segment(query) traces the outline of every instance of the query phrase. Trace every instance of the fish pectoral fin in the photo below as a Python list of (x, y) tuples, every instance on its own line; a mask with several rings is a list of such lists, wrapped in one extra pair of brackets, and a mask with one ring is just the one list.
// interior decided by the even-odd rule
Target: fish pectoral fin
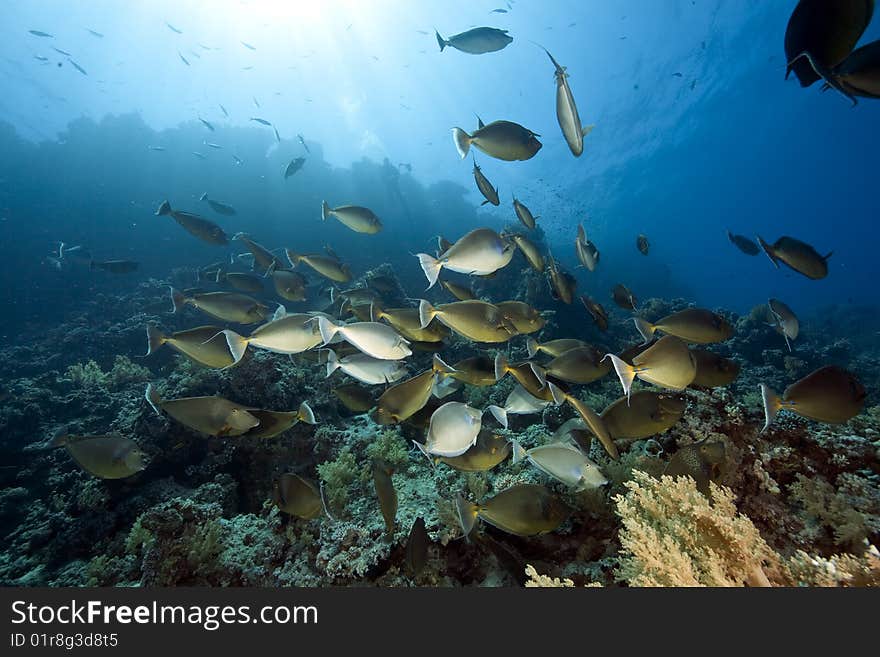
[(585, 137), (590, 134), (595, 127), (595, 126), (596, 125), (592, 124), (591, 125), (583, 126), (581, 129), (581, 133), (583, 137)]

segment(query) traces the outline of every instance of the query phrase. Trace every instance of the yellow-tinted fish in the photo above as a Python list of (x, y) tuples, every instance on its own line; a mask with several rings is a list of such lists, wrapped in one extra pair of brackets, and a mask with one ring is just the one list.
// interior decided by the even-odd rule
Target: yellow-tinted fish
[(728, 230), (726, 233), (730, 242), (734, 244), (739, 250), (747, 255), (753, 256), (759, 254), (761, 250), (759, 246), (751, 239), (742, 235), (734, 234)]
[(364, 383), (375, 385), (395, 382), (406, 376), (407, 371), (405, 365), (400, 361), (377, 359), (360, 352), (339, 359), (333, 350), (327, 350), (326, 370), (328, 378), (335, 370), (340, 369), (346, 374)]
[(392, 470), (388, 463), (381, 459), (374, 459), (371, 468), (375, 488), (386, 527), (386, 535), (389, 539), (393, 537), (398, 507), (398, 496), (392, 480)]
[(347, 409), (355, 413), (364, 413), (370, 410), (375, 404), (371, 390), (358, 384), (344, 384), (333, 389), (333, 392)]
[(619, 458), (619, 452), (603, 419), (591, 408), (583, 401), (566, 392), (562, 395), (566, 401), (570, 404), (584, 422), (586, 427), (598, 438), (603, 447), (611, 458), (615, 460)]
[(633, 358), (631, 365), (614, 354), (606, 354), (605, 358), (611, 359), (625, 393), (629, 398), (632, 382), (636, 376), (646, 382), (662, 387), (674, 390), (681, 390), (690, 385), (696, 374), (696, 363), (693, 355), (684, 342), (675, 336), (667, 335)]
[(105, 435), (77, 436), (64, 434), (56, 437), (53, 441), (53, 446), (64, 446), (77, 464), (85, 471), (97, 477), (105, 479), (119, 479), (131, 476), (145, 469), (144, 454), (134, 441), (116, 434)]
[(500, 205), (500, 201), (497, 188), (493, 186), (486, 176), (482, 172), (481, 168), (474, 161), (473, 170), (474, 179), (478, 189), (485, 199), (481, 204), (482, 205), (489, 203), (496, 206)]
[(612, 297), (615, 303), (621, 308), (627, 310), (636, 310), (637, 299), (627, 287), (622, 284), (616, 284), (612, 290)]
[(740, 370), (740, 365), (735, 361), (718, 355), (712, 352), (700, 349), (690, 349), (696, 363), (696, 376), (690, 385), (708, 388), (727, 386), (736, 379)]
[(494, 304), (502, 313), (505, 318), (510, 322), (519, 334), (529, 334), (537, 331), (544, 327), (546, 321), (539, 311), (524, 302), (518, 301), (505, 301)]
[(470, 288), (448, 281), (440, 281), (441, 286), (454, 296), (457, 300), (461, 301), (472, 300), (476, 298), (476, 296)]
[(518, 333), (516, 329), (504, 316), (500, 309), (493, 305), (479, 300), (460, 301), (435, 307), (425, 300), (420, 300), (419, 311), (422, 328), (427, 327), (434, 318), (465, 338), (478, 342), (491, 343), (498, 343), (505, 342)]
[(186, 305), (191, 305), (220, 320), (242, 324), (250, 324), (265, 320), (269, 315), (269, 308), (254, 298), (242, 294), (229, 292), (213, 292), (197, 294), (188, 297), (173, 288), (170, 288), (174, 313), (179, 312)]
[(374, 321), (383, 320), (389, 323), (399, 333), (405, 338), (413, 342), (428, 343), (440, 343), (450, 335), (449, 329), (438, 321), (433, 321), (424, 328), (421, 327), (421, 321), (418, 308), (404, 308), (384, 309), (375, 304), (370, 312)]
[(490, 405), (486, 408), (506, 430), (508, 427), (508, 414), (518, 415), (539, 414), (552, 402), (549, 400), (544, 400), (533, 396), (524, 388), (520, 385), (517, 385), (508, 396), (503, 407), (495, 405)]
[(580, 263), (591, 272), (595, 270), (599, 262), (600, 254), (597, 248), (586, 236), (583, 224), (579, 224), (575, 244), (577, 257)]
[(425, 523), (423, 517), (418, 517), (414, 522), (407, 541), (405, 549), (405, 557), (404, 561), (407, 572), (411, 578), (416, 578), (421, 573), (427, 563), (428, 553), (428, 548), (430, 544), (430, 538), (425, 528)]
[(594, 129), (593, 125), (583, 126), (568, 82), (568, 75), (565, 67), (561, 66), (546, 49), (542, 48), (550, 59), (555, 68), (556, 94), (556, 109), (557, 119), (565, 139), (573, 155), (578, 158), (582, 153), (584, 148), (584, 138)]
[(176, 211), (172, 209), (167, 199), (160, 206), (155, 213), (157, 216), (170, 215), (181, 226), (189, 233), (207, 243), (220, 246), (227, 245), (229, 241), (227, 236), (223, 230), (216, 224), (198, 215), (182, 211)]
[(286, 255), (292, 267), (296, 267), (300, 262), (304, 263), (316, 272), (324, 277), (336, 282), (346, 283), (352, 280), (352, 274), (350, 269), (347, 264), (343, 263), (335, 257), (318, 254), (309, 254), (305, 255), (296, 253), (289, 249), (285, 249)]
[(259, 425), (259, 420), (243, 406), (220, 397), (214, 396), (181, 398), (172, 400), (164, 400), (151, 384), (147, 384), (145, 398), (156, 413), (161, 415), (161, 408), (177, 421), (192, 429), (211, 436), (239, 436)]
[(687, 405), (686, 399), (680, 395), (648, 390), (641, 390), (633, 393), (628, 400), (625, 395), (609, 405), (600, 416), (603, 420), (612, 438), (616, 440), (639, 440), (664, 432), (680, 420)]
[(503, 354), (499, 352), (495, 358), (494, 364), (496, 380), (501, 380), (507, 373), (511, 374), (514, 378), (528, 393), (537, 398), (546, 401), (560, 401), (554, 397), (554, 389), (550, 387), (536, 364), (529, 362), (525, 362), (511, 365)]
[(215, 282), (219, 284), (225, 283), (239, 291), (253, 293), (259, 293), (263, 292), (263, 283), (261, 279), (251, 274), (234, 272), (225, 272), (218, 269), (215, 276)]
[(544, 272), (545, 263), (544, 259), (536, 246), (524, 236), (516, 234), (509, 235), (515, 244), (523, 254), (529, 264), (536, 272)]
[(359, 233), (372, 234), (378, 233), (382, 228), (382, 224), (379, 218), (369, 209), (364, 207), (349, 205), (330, 208), (326, 202), (322, 200), (322, 218), (325, 222), (328, 218), (333, 217), (352, 230)]
[(786, 388), (781, 399), (774, 391), (762, 383), (760, 388), (764, 404), (765, 424), (762, 431), (766, 430), (775, 418), (780, 409), (787, 410), (806, 418), (829, 424), (838, 424), (846, 422), (860, 413), (864, 406), (866, 395), (865, 389), (853, 374), (837, 366), (825, 366), (813, 372)]
[(156, 327), (148, 324), (147, 329), (148, 347), (147, 356), (151, 355), (163, 345), (167, 344), (193, 361), (205, 366), (213, 368), (224, 368), (233, 365), (235, 361), (228, 347), (225, 336), (221, 334), (223, 328), (215, 326), (203, 326), (174, 333), (167, 336)]
[(602, 331), (607, 331), (609, 324), (608, 316), (606, 311), (602, 305), (590, 297), (583, 294), (580, 298), (582, 303), (593, 319), (598, 328)]
[(240, 361), (249, 345), (275, 353), (286, 354), (297, 354), (313, 348), (322, 343), (322, 336), (314, 321), (314, 315), (296, 313), (292, 314), (276, 313), (275, 318), (257, 328), (247, 338), (231, 330), (227, 329), (221, 332), (225, 335), (229, 350), (235, 362)]
[(561, 301), (567, 304), (572, 304), (577, 284), (576, 279), (569, 273), (559, 268), (559, 267), (552, 255), (547, 257), (548, 267), (548, 278), (553, 298)]
[(247, 408), (248, 412), (259, 420), (259, 425), (246, 432), (242, 437), (257, 438), (272, 438), (284, 432), (300, 422), (304, 422), (312, 425), (316, 424), (314, 413), (307, 403), (303, 402), (297, 411), (286, 412), (252, 408)]
[(636, 327), (644, 339), (644, 344), (649, 344), (653, 338), (655, 331), (659, 330), (669, 335), (673, 335), (688, 343), (705, 344), (725, 341), (733, 335), (733, 328), (725, 318), (708, 310), (696, 308), (690, 308), (670, 314), (652, 324), (641, 318), (637, 317), (633, 318)]
[(97, 261), (91, 260), (88, 265), (91, 272), (97, 269), (111, 273), (120, 274), (130, 273), (136, 271), (139, 267), (139, 262), (128, 260), (119, 260)]
[(407, 419), (426, 405), (430, 397), (436, 381), (452, 370), (435, 354), (431, 368), (411, 378), (391, 386), (379, 397), (372, 417), (377, 424), (384, 425), (398, 424)]
[(699, 442), (681, 447), (672, 457), (666, 467), (663, 474), (670, 477), (683, 476), (689, 476), (695, 480), (697, 489), (708, 497), (710, 493), (709, 481), (716, 481), (722, 474), (726, 456), (724, 443), (720, 441), (709, 442), (707, 437)]
[(312, 519), (320, 515), (322, 508), (321, 495), (316, 486), (298, 475), (291, 473), (282, 474), (275, 483), (273, 489), (273, 501), (282, 512), (304, 519)]
[(300, 273), (288, 270), (279, 270), (277, 269), (272, 272), (272, 276), (274, 288), (278, 296), (286, 300), (296, 302), (306, 300), (306, 278)]
[(791, 345), (790, 340), (796, 339), (799, 333), (799, 321), (793, 310), (780, 300), (771, 298), (768, 302), (774, 328), (785, 338), (789, 351), (791, 351)]
[(476, 443), (460, 455), (452, 457), (440, 456), (437, 460), (457, 470), (467, 472), (482, 472), (490, 470), (507, 458), (511, 451), (511, 444), (505, 437), (486, 428), (481, 428)]
[(772, 246), (766, 242), (758, 235), (759, 244), (776, 267), (779, 268), (780, 261), (792, 269), (811, 279), (816, 280), (826, 277), (828, 273), (828, 259), (832, 256), (832, 251), (823, 257), (811, 246), (795, 238), (786, 236), (780, 237)]
[(536, 225), (536, 219), (540, 217), (533, 216), (530, 210), (523, 204), (514, 197), (513, 202), (515, 213), (519, 220), (529, 229), (535, 229)]
[(242, 242), (253, 256), (253, 264), (255, 270), (264, 271), (271, 271), (276, 268), (283, 269), (283, 262), (269, 250), (254, 241), (243, 233), (239, 232), (234, 235), (232, 239)]
[(880, 40), (865, 45), (855, 50), (840, 64), (833, 71), (834, 86), (850, 97), (852, 101), (856, 102), (855, 97), (880, 98)]
[(524, 459), (549, 476), (579, 491), (603, 486), (609, 482), (604, 476), (597, 465), (592, 461), (578, 448), (569, 444), (555, 443), (539, 446), (526, 450), (514, 439), (513, 443), (513, 462), (516, 463)]
[(533, 157), (541, 149), (542, 144), (536, 139), (539, 135), (516, 123), (501, 120), (485, 125), (479, 120), (479, 128), (470, 135), (460, 128), (453, 128), (454, 143), (462, 160), (467, 156), (471, 145), (475, 146), (483, 152), (495, 158), (507, 161), (527, 160)]
[(488, 228), (478, 228), (466, 234), (436, 258), (424, 253), (417, 254), (423, 271), (429, 283), (429, 290), (437, 281), (442, 268), (465, 274), (482, 276), (491, 274), (510, 263), (516, 247), (495, 231)]
[(543, 486), (532, 484), (517, 484), (499, 493), (482, 504), (474, 504), (459, 496), (457, 503), (459, 518), (465, 537), (471, 533), (478, 518), (506, 532), (520, 536), (531, 536), (545, 533), (555, 530), (566, 520), (571, 510), (558, 498)]
[(449, 377), (467, 384), (482, 387), (492, 386), (496, 383), (495, 368), (493, 359), (483, 356), (473, 356), (457, 362), (453, 365), (454, 372)]
[(588, 345), (566, 350), (546, 365), (540, 367), (541, 374), (570, 383), (581, 384), (588, 384), (605, 376), (612, 368), (611, 363), (604, 359), (601, 353), (592, 346)]
[(535, 340), (530, 338), (527, 341), (527, 351), (529, 358), (534, 358), (537, 354), (542, 352), (550, 356), (555, 358), (572, 349), (589, 346), (587, 343), (577, 339), (572, 339), (566, 338), (553, 340), (543, 343), (539, 343)]

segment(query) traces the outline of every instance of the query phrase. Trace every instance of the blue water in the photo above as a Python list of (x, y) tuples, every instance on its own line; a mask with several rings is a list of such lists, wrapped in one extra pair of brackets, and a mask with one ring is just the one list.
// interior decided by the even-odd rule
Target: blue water
[[(161, 201), (217, 219), (227, 232), (246, 231), (268, 246), (314, 252), (329, 243), (359, 272), (389, 260), (413, 291), (425, 282), (411, 253), (429, 248), (433, 234), (454, 239), (478, 225), (499, 228), (515, 220), (510, 202), (513, 193), (534, 211), (555, 256), (579, 278), (579, 289), (610, 305), (609, 288), (623, 281), (641, 298), (675, 296), (741, 313), (775, 295), (804, 315), (838, 303), (876, 304), (878, 104), (865, 99), (855, 108), (838, 95), (784, 81), (783, 34), (795, 2), (671, 0), (652, 2), (514, 2), (507, 13), (489, 13), (506, 2), (174, 2), (126, 3), (90, 0), (55, 3), (9, 1), (0, 28), (0, 275), (3, 307), (16, 309), (0, 319), (5, 338), (29, 321), (37, 324), (76, 306), (79, 295), (133, 286), (132, 279), (94, 276), (83, 270), (57, 271), (46, 263), (55, 240), (87, 245), (96, 258), (129, 258), (142, 262), (138, 279), (167, 277), (170, 268), (208, 264), (227, 252), (198, 242), (153, 212)], [(458, 159), (449, 129), (476, 127), (476, 117), (516, 121), (540, 134), (544, 147), (531, 161), (507, 163), (476, 153), (484, 172), (501, 191), (501, 207), (480, 206), (469, 162)], [(828, 278), (817, 282), (738, 252), (726, 239), (724, 229), (768, 239), (791, 234), (832, 255)], [(534, 41), (546, 47), (567, 69), (583, 122), (596, 125), (580, 158), (571, 157), (555, 119), (553, 67)], [(447, 37), (477, 24), (509, 29), (515, 41), (501, 52), (475, 56), (437, 47), (434, 28)], [(320, 201), (371, 206), (386, 224), (379, 236), (356, 235), (336, 222), (320, 222)], [(603, 255), (596, 273), (575, 269), (574, 232), (580, 221)], [(239, 216), (223, 220), (197, 200), (204, 192), (236, 207)], [(304, 170), (286, 182), (280, 174), (292, 157), (307, 156)], [(635, 250), (636, 234), (646, 233), (652, 245), (647, 259)], [(875, 20), (861, 43), (880, 37), (880, 20)], [(279, 129), (279, 144), (271, 129), (248, 120), (265, 117)], [(80, 74), (53, 46), (64, 51), (89, 74)], [(31, 28), (53, 34), (54, 38), (32, 36)], [(215, 133), (201, 126), (199, 116), (215, 125)], [(296, 139), (303, 133), (311, 155)]]

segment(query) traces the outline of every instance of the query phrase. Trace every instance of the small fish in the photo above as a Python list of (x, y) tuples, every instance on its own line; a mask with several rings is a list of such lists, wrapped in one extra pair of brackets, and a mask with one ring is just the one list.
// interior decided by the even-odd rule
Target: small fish
[(252, 97), (252, 100), (256, 108), (257, 107), (259, 109), (261, 107), (260, 104), (256, 98), (257, 97)]
[(251, 274), (232, 272), (226, 272), (221, 268), (216, 271), (214, 282), (218, 284), (226, 284), (239, 291), (255, 294), (261, 294), (264, 290), (262, 279)]
[(500, 309), (493, 305), (479, 300), (460, 301), (441, 305), (435, 307), (425, 300), (420, 300), (419, 311), (422, 328), (427, 327), (433, 319), (437, 318), (440, 322), (464, 337), (475, 342), (492, 343), (506, 342), (517, 333), (515, 328), (504, 316)]
[(105, 271), (116, 274), (123, 274), (135, 272), (139, 267), (139, 263), (131, 260), (108, 260), (106, 261), (90, 261), (89, 266), (90, 271), (99, 270)]
[(576, 249), (576, 254), (580, 263), (591, 272), (595, 270), (599, 262), (600, 254), (597, 248), (586, 236), (583, 224), (579, 224), (578, 227), (575, 245)]
[(248, 408), (246, 410), (259, 420), (259, 425), (241, 435), (245, 438), (260, 438), (267, 439), (276, 437), (301, 422), (311, 425), (317, 424), (315, 416), (307, 402), (302, 402), (297, 411), (273, 411), (264, 409)]
[(243, 406), (217, 396), (194, 397), (164, 400), (152, 385), (148, 383), (145, 395), (146, 399), (155, 412), (159, 415), (164, 411), (177, 421), (194, 430), (210, 436), (225, 437), (239, 436), (259, 425), (259, 420)]
[(228, 244), (228, 238), (224, 231), (216, 224), (198, 215), (183, 211), (177, 211), (172, 209), (169, 202), (166, 199), (160, 206), (155, 213), (156, 216), (171, 216), (182, 227), (188, 232), (199, 239), (213, 245), (223, 246)]
[(498, 189), (494, 187), (488, 179), (482, 172), (481, 168), (474, 161), (473, 172), (474, 178), (478, 189), (484, 198), (482, 205), (489, 203), (496, 206), (500, 205), (500, 201), (498, 193)]
[(221, 104), (219, 106), (224, 115), (224, 117), (228, 118), (229, 115), (228, 112), (225, 107)]
[(219, 149), (223, 149), (223, 146), (219, 144), (205, 141), (203, 143), (207, 146), (211, 148), (219, 150)]
[(598, 328), (602, 331), (608, 331), (609, 322), (608, 315), (603, 306), (589, 296), (584, 295), (580, 297), (582, 303), (593, 319)]
[(549, 532), (559, 527), (567, 518), (571, 511), (561, 500), (544, 487), (536, 484), (516, 484), (491, 498), (482, 504), (472, 504), (460, 496), (457, 500), (458, 516), (465, 536), (471, 535), (478, 518), (506, 532), (520, 536), (532, 536)]
[(726, 231), (729, 241), (737, 247), (742, 252), (747, 255), (754, 256), (759, 254), (761, 250), (759, 246), (754, 241), (747, 237), (742, 235), (732, 234), (729, 230)]
[(648, 255), (649, 249), (649, 243), (648, 239), (645, 235), (641, 234), (637, 236), (636, 245), (639, 252), (643, 255)]
[(284, 173), (284, 178), (286, 179), (298, 172), (303, 166), (306, 160), (304, 157), (299, 157), (292, 160), (287, 166)]
[(565, 352), (576, 348), (590, 346), (581, 340), (568, 338), (552, 340), (544, 343), (539, 343), (535, 340), (529, 337), (526, 344), (529, 358), (533, 358), (539, 353), (544, 353), (554, 358), (561, 356)]
[(545, 325), (546, 321), (539, 311), (531, 306), (521, 301), (506, 301), (495, 304), (503, 316), (514, 328), (518, 334), (523, 335), (533, 333), (542, 329)]
[(490, 228), (478, 228), (463, 236), (436, 258), (424, 253), (417, 254), (422, 269), (429, 283), (429, 290), (437, 281), (442, 268), (470, 275), (486, 276), (508, 265), (512, 259), (515, 249), (513, 244)]
[(435, 354), (431, 368), (411, 378), (391, 386), (378, 398), (372, 418), (378, 425), (392, 425), (401, 423), (420, 410), (426, 405), (439, 378), (453, 371), (437, 354)]
[(52, 46), (53, 50), (66, 57), (70, 57), (71, 55), (72, 54), (59, 48)]
[(629, 291), (627, 287), (622, 284), (616, 284), (612, 290), (612, 297), (615, 303), (621, 308), (628, 310), (636, 310), (637, 301), (634, 295)]
[(496, 384), (496, 379), (493, 359), (483, 356), (473, 356), (457, 362), (453, 365), (454, 373), (450, 374), (450, 377), (463, 383), (480, 387), (487, 387)]
[(454, 296), (457, 300), (462, 301), (475, 299), (476, 297), (472, 290), (465, 286), (448, 281), (440, 281), (441, 286)]
[(301, 353), (312, 349), (321, 344), (321, 336), (313, 321), (313, 315), (298, 313), (286, 314), (279, 309), (271, 320), (255, 329), (249, 336), (245, 337), (229, 329), (222, 331), (235, 364), (241, 360), (248, 346), (251, 346), (274, 353), (288, 355)]
[(542, 377), (551, 375), (554, 379), (576, 384), (587, 384), (602, 378), (611, 371), (611, 363), (605, 362), (601, 354), (594, 346), (586, 345), (569, 349), (557, 356), (548, 364), (540, 368)]
[(544, 271), (545, 262), (543, 257), (537, 247), (532, 242), (522, 235), (516, 234), (510, 234), (510, 238), (524, 256), (529, 264), (535, 271), (540, 273)]
[(250, 50), (255, 51), (256, 49), (256, 47), (246, 42), (242, 41), (240, 41), (240, 43)]
[(428, 556), (428, 549), (431, 542), (425, 527), (424, 519), (421, 516), (416, 518), (411, 529), (405, 548), (405, 555), (404, 562), (408, 575), (412, 578), (416, 578), (424, 569), (426, 565)]
[(281, 139), (278, 131), (276, 127), (274, 126), (273, 125), (273, 129), (276, 140), (279, 144), (281, 141)]
[(832, 87), (840, 91), (851, 100), (853, 104), (857, 104), (857, 97), (880, 98), (880, 39), (867, 44), (853, 51), (847, 58), (833, 69), (831, 81), (826, 81), (827, 86)]
[(149, 150), (161, 152), (166, 150), (166, 148), (162, 146), (155, 146), (151, 145), (147, 147)]
[(512, 42), (513, 38), (509, 36), (507, 31), (488, 27), (479, 27), (452, 36), (445, 40), (438, 32), (434, 32), (441, 52), (448, 46), (469, 54), (477, 55), (501, 50)]
[(89, 33), (98, 38), (103, 38), (104, 34), (101, 33), (96, 31), (89, 28), (85, 28)]
[(206, 120), (199, 117), (198, 120), (208, 129), (213, 132), (216, 131), (214, 127), (211, 123)]
[(842, 424), (859, 414), (865, 405), (866, 390), (853, 374), (837, 366), (824, 366), (787, 387), (781, 397), (763, 383), (760, 387), (765, 411), (765, 423), (762, 431), (766, 431), (780, 410), (787, 410), (808, 419), (831, 424)]
[(207, 367), (221, 369), (233, 365), (235, 361), (229, 349), (225, 337), (221, 333), (223, 327), (211, 326), (203, 326), (173, 333), (167, 335), (155, 326), (151, 324), (146, 327), (148, 346), (146, 356), (150, 356), (166, 344), (193, 361)]
[(304, 301), (307, 295), (306, 286), (307, 282), (305, 277), (300, 273), (288, 270), (274, 270), (271, 275), (273, 280), (273, 284), (277, 294), (282, 298), (291, 301)]
[(789, 351), (792, 351), (790, 341), (796, 339), (799, 333), (799, 320), (792, 310), (784, 303), (777, 299), (771, 299), (767, 302), (773, 321), (771, 325), (785, 338)]
[(236, 210), (231, 206), (218, 201), (213, 200), (208, 197), (207, 193), (203, 193), (199, 200), (207, 202), (212, 209), (219, 214), (226, 216), (231, 216), (236, 215)]
[(144, 454), (133, 440), (121, 436), (117, 434), (90, 436), (79, 436), (60, 434), (52, 442), (53, 447), (64, 446), (77, 464), (84, 470), (94, 476), (104, 479), (120, 479), (129, 477), (145, 469)]
[(179, 57), (184, 64), (188, 66), (190, 66), (190, 64), (188, 60), (183, 56), (183, 54), (178, 51), (178, 53)]
[(455, 146), (462, 160), (466, 157), (472, 144), (487, 155), (506, 161), (521, 161), (530, 159), (535, 156), (543, 145), (536, 139), (539, 135), (520, 125), (509, 121), (501, 120), (485, 125), (480, 120), (478, 129), (471, 134), (458, 127), (454, 128), (452, 132)]
[(327, 357), (326, 368), (328, 377), (335, 371), (339, 369), (349, 376), (365, 384), (374, 385), (392, 383), (400, 380), (408, 374), (405, 365), (400, 361), (376, 359), (362, 353), (356, 353), (339, 359), (333, 350), (327, 350)]
[(286, 255), (292, 267), (296, 267), (300, 262), (304, 263), (319, 274), (333, 281), (337, 282), (346, 283), (352, 280), (352, 273), (348, 265), (342, 262), (338, 258), (317, 254), (298, 254), (289, 249), (285, 249)]
[(251, 324), (266, 320), (269, 315), (269, 308), (255, 299), (246, 295), (230, 292), (219, 292), (193, 293), (189, 297), (169, 286), (173, 305), (172, 313), (180, 312), (186, 305), (190, 305), (220, 320), (242, 324)]
[(548, 265), (547, 276), (553, 298), (564, 303), (569, 305), (573, 302), (577, 284), (576, 279), (568, 272), (560, 268), (551, 254), (547, 259)]
[(439, 456), (437, 460), (457, 470), (465, 472), (487, 472), (505, 460), (511, 452), (511, 443), (503, 436), (484, 427), (479, 432), (476, 443), (462, 454), (454, 457)]
[(832, 251), (823, 257), (810, 245), (795, 238), (784, 236), (779, 238), (774, 244), (770, 245), (758, 235), (758, 242), (766, 254), (778, 269), (780, 261), (792, 269), (813, 280), (822, 279), (828, 275), (828, 259), (832, 256)]
[(696, 365), (696, 375), (690, 386), (697, 387), (710, 388), (727, 386), (737, 378), (741, 366), (735, 361), (706, 350), (692, 348), (691, 352), (694, 357)]
[(379, 218), (369, 209), (361, 206), (347, 205), (334, 208), (330, 208), (326, 201), (322, 201), (322, 220), (325, 221), (329, 218), (333, 217), (352, 230), (359, 233), (368, 234), (375, 234), (382, 230), (382, 224)]
[(670, 477), (688, 476), (694, 479), (697, 489), (707, 497), (710, 493), (709, 481), (716, 481), (720, 478), (726, 457), (724, 443), (720, 441), (709, 442), (708, 437), (698, 442), (680, 448), (672, 457), (664, 470), (663, 474)]
[(37, 30), (28, 30), (30, 34), (34, 35), (35, 36), (46, 38), (55, 38), (52, 34)]
[(375, 488), (386, 527), (386, 536), (389, 540), (393, 537), (396, 521), (396, 516), (398, 508), (398, 496), (392, 480), (392, 470), (388, 463), (381, 459), (373, 459), (371, 470)]
[(584, 145), (584, 138), (594, 129), (593, 125), (583, 126), (568, 82), (568, 74), (565, 67), (561, 66), (545, 48), (539, 46), (547, 54), (555, 69), (555, 79), (557, 88), (556, 99), (556, 108), (557, 120), (567, 144), (575, 157), (579, 157), (583, 153)]
[(434, 411), (431, 417), (425, 444), (415, 442), (416, 447), (427, 456), (453, 457), (462, 455), (475, 444), (482, 425), (481, 420), (482, 412), (469, 406), (465, 403), (452, 401), (444, 404)]
[(375, 401), (370, 389), (358, 384), (343, 384), (333, 389), (333, 392), (344, 406), (349, 410), (355, 413), (365, 413), (375, 406)]
[(567, 444), (559, 443), (543, 445), (526, 450), (514, 438), (512, 442), (513, 460), (514, 464), (524, 459), (528, 460), (531, 464), (549, 476), (578, 491), (599, 488), (609, 483), (596, 463), (592, 461), (577, 447)]
[(297, 137), (299, 141), (306, 151), (307, 153), (311, 153), (302, 134), (298, 134)]
[(183, 32), (166, 21), (165, 23), (168, 28), (174, 32), (178, 34), (182, 34)]
[(655, 332), (659, 330), (669, 335), (673, 335), (688, 343), (703, 344), (726, 341), (733, 335), (734, 329), (725, 318), (708, 310), (697, 308), (690, 308), (670, 314), (653, 324), (639, 317), (634, 317), (633, 320), (646, 345), (652, 341)]
[(275, 483), (273, 489), (273, 501), (282, 512), (304, 519), (312, 519), (318, 517), (322, 510), (321, 496), (317, 487), (311, 482), (293, 473), (284, 473)]
[(485, 409), (490, 412), (504, 429), (508, 429), (509, 425), (509, 415), (519, 415), (540, 414), (551, 402), (533, 396), (524, 388), (520, 385), (517, 385), (508, 396), (503, 407), (495, 405), (490, 405)]
[(202, 153), (201, 152), (193, 151), (192, 154), (201, 160), (205, 160), (206, 156)]
[(633, 380), (637, 377), (646, 382), (672, 390), (681, 390), (690, 385), (696, 374), (696, 361), (684, 341), (672, 335), (666, 335), (632, 359), (631, 365), (615, 354), (606, 354), (605, 358), (611, 359), (625, 393), (629, 397)]
[(42, 56), (38, 55), (34, 55), (34, 58), (39, 61), (45, 63), (49, 61), (47, 57)]
[(236, 155), (235, 154), (231, 154), (233, 161), (235, 165), (239, 166), (243, 164), (243, 160)]
[(86, 76), (88, 76), (88, 73), (79, 65), (74, 61), (68, 57), (68, 61), (77, 71)]
[(272, 126), (271, 122), (268, 121), (262, 118), (255, 117), (251, 117), (250, 120), (267, 126)]
[(644, 439), (664, 432), (673, 426), (681, 419), (687, 406), (687, 401), (683, 395), (649, 390), (640, 390), (635, 392), (628, 398), (624, 396), (608, 405), (600, 415), (612, 439), (630, 441)]
[(525, 226), (530, 229), (535, 229), (536, 225), (536, 220), (540, 217), (535, 217), (528, 208), (514, 197), (513, 204), (516, 215)]
[(352, 324), (340, 324), (320, 315), (316, 318), (324, 345), (331, 343), (337, 336), (353, 345), (361, 352), (373, 358), (385, 360), (398, 360), (412, 355), (408, 340), (399, 335), (394, 329), (387, 325), (375, 322), (360, 322)]

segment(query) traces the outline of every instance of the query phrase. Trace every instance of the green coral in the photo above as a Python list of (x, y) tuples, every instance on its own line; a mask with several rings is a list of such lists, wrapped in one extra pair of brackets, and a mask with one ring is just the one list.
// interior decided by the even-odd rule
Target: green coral
[(384, 460), (394, 471), (401, 471), (408, 465), (410, 458), (409, 448), (406, 441), (397, 429), (386, 429), (379, 432), (374, 442), (370, 444), (366, 447), (366, 455), (368, 459), (379, 458)]
[(348, 501), (348, 487), (359, 477), (361, 468), (359, 467), (353, 454), (349, 449), (345, 448), (339, 454), (335, 460), (323, 462), (317, 466), (318, 474), (325, 485), (324, 489), (327, 504), (331, 510), (337, 513), (344, 509)]
[(151, 379), (151, 372), (146, 368), (136, 364), (124, 355), (116, 355), (112, 368), (107, 373), (93, 360), (68, 366), (64, 380), (84, 389), (94, 389), (99, 388), (117, 391), (136, 383), (143, 383)]
[(91, 359), (84, 363), (78, 363), (68, 367), (64, 379), (66, 381), (72, 383), (78, 387), (86, 389), (101, 388), (106, 387), (106, 375), (95, 361)]

